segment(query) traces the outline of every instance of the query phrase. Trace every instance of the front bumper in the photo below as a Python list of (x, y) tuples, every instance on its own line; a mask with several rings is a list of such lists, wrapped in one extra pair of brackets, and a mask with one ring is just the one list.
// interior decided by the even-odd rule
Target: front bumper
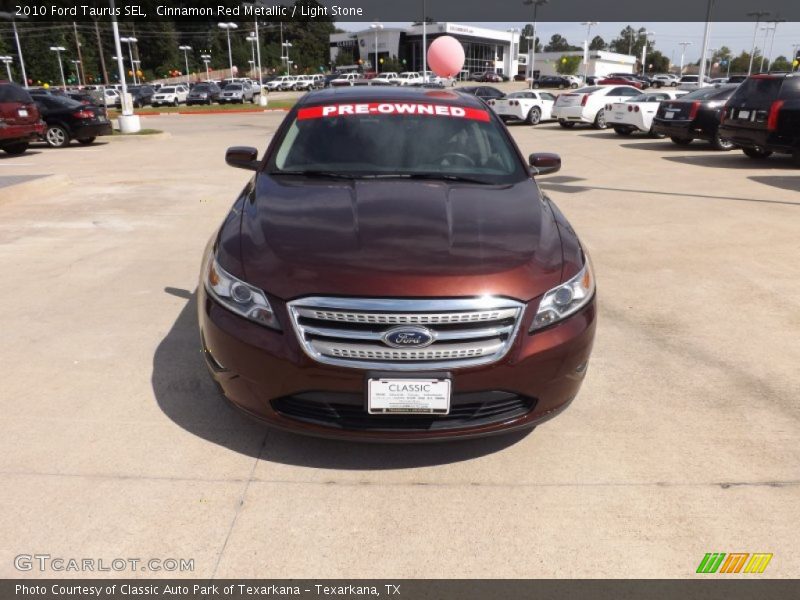
[[(274, 426), (300, 433), (332, 438), (384, 441), (428, 441), (482, 436), (530, 428), (556, 415), (567, 406), (578, 393), (586, 372), (595, 333), (596, 311), (594, 298), (584, 309), (561, 323), (531, 335), (527, 333), (532, 317), (531, 307), (524, 313), (517, 336), (505, 357), (490, 365), (449, 370), (453, 391), (450, 417), (413, 418), (367, 414), (365, 392), (369, 370), (320, 364), (306, 355), (298, 342), (283, 302), (269, 298), (284, 330), (280, 333), (240, 318), (209, 298), (202, 283), (198, 289), (198, 313), (203, 351), (211, 374), (229, 400), (242, 410)], [(398, 372), (397, 377), (408, 377), (425, 373), (421, 370), (415, 374)], [(380, 372), (384, 376), (392, 370), (388, 366)]]

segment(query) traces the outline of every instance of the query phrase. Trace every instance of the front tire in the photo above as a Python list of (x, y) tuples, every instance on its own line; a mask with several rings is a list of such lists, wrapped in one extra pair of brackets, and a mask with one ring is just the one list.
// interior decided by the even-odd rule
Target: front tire
[(537, 125), (541, 120), (541, 108), (533, 106), (530, 110), (527, 116), (526, 121), (527, 125)]
[(593, 125), (595, 129), (602, 130), (607, 128), (604, 109), (600, 109), (597, 114)]
[(3, 149), (7, 154), (12, 155), (20, 155), (26, 152), (29, 146), (29, 142), (19, 142), (17, 143), (9, 144), (3, 147)]
[(772, 151), (765, 150), (757, 147), (746, 147), (742, 149), (743, 153), (747, 156), (754, 159), (764, 159), (768, 157), (772, 154)]
[(672, 136), (670, 138), (672, 142), (680, 146), (687, 146), (692, 143), (692, 139), (690, 138), (683, 138)]
[(45, 142), (52, 148), (61, 148), (65, 147), (69, 144), (70, 140), (69, 134), (64, 127), (57, 125), (49, 126), (45, 134)]

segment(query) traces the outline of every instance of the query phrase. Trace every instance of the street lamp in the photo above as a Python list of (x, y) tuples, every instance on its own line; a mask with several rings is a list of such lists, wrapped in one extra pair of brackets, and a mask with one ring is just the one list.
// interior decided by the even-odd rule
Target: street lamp
[(281, 44), (284, 49), (283, 53), (282, 60), (286, 62), (287, 76), (289, 73), (289, 65), (291, 62), (289, 59), (289, 49), (293, 45), (288, 41)]
[(751, 74), (754, 60), (754, 55), (756, 47), (756, 41), (757, 33), (759, 29), (759, 25), (762, 18), (770, 15), (770, 11), (754, 11), (746, 14), (746, 16), (751, 17), (755, 17), (756, 21), (755, 22), (753, 38), (748, 69), (748, 76)]
[(529, 55), (529, 76), (531, 80), (530, 84), (531, 88), (533, 87), (534, 69), (535, 63), (536, 41), (537, 13), (539, 7), (548, 3), (549, 0), (523, 0), (523, 5), (529, 6), (533, 6), (534, 13), (533, 14), (533, 30), (531, 38), (530, 36)]
[(254, 32), (253, 32), (245, 38), (251, 44), (251, 48), (252, 60), (248, 61), (251, 65), (251, 76), (255, 72), (256, 64), (256, 45), (259, 39), (256, 37)]
[(772, 66), (772, 62), (774, 43), (777, 28), (778, 24), (786, 22), (786, 19), (776, 19), (770, 22), (774, 24), (772, 30), (773, 31), (772, 36), (770, 43), (770, 47), (768, 61), (768, 69), (771, 70)]
[(4, 62), (6, 66), (7, 73), (8, 79), (9, 81), (13, 82), (13, 80), (11, 72), (10, 65), (13, 61), (13, 58), (10, 56), (0, 56), (0, 61)]
[(66, 85), (63, 68), (61, 57), (61, 52), (65, 52), (65, 48), (60, 46), (52, 46), (49, 50), (56, 52), (58, 58), (58, 62), (60, 70), (63, 88), (66, 89)]
[[(707, 48), (708, 72), (710, 78), (713, 74), (713, 59), (715, 54), (720, 49), (714, 48)], [(704, 62), (707, 57), (703, 57)]]
[(238, 29), (238, 24), (231, 22), (225, 22), (223, 23), (218, 23), (218, 27), (226, 31), (227, 36), (227, 40), (229, 60), (230, 74), (231, 78), (234, 77), (231, 45), (230, 36), (230, 31), (233, 30)]
[(79, 87), (83, 85), (81, 82), (79, 65), (81, 64), (81, 60), (74, 59), (69, 62), (72, 62), (74, 66), (76, 74), (76, 78), (78, 82)]
[(375, 30), (375, 73), (377, 76), (378, 72), (379, 59), (378, 56), (378, 32), (384, 28), (382, 24), (375, 22), (370, 24), (370, 28)]
[(682, 48), (679, 74), (682, 76), (683, 75), (684, 65), (685, 52), (687, 46), (693, 45), (693, 42), (687, 41), (679, 42), (679, 44)]
[(587, 35), (585, 43), (584, 54), (584, 82), (586, 82), (588, 74), (589, 50), (589, 46), (591, 38), (591, 29), (594, 25), (598, 25), (600, 22), (591, 21), (586, 22), (582, 22), (581, 24), (587, 26)]
[(211, 60), (211, 55), (207, 54), (202, 54), (201, 58), (205, 65), (206, 73), (206, 81), (210, 80), (209, 68), (209, 64)]
[(189, 76), (188, 55), (188, 51), (192, 51), (192, 47), (187, 45), (179, 45), (179, 50), (183, 51), (185, 60), (186, 77), (187, 87), (189, 84)]
[(129, 54), (129, 58), (131, 66), (133, 84), (138, 86), (138, 82), (136, 72), (136, 67), (134, 63), (133, 55), (132, 50), (132, 44), (137, 43), (138, 39), (134, 37), (120, 37), (120, 42), (128, 43)]
[(642, 34), (644, 37), (644, 42), (642, 56), (642, 76), (646, 76), (646, 56), (648, 44), (648, 37), (655, 34), (654, 32), (650, 31), (646, 31)]

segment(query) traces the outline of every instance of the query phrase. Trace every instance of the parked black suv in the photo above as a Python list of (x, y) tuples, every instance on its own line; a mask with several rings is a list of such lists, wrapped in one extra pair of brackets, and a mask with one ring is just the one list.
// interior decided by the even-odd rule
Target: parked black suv
[(723, 123), (720, 128), (720, 135), (740, 147), (748, 157), (760, 159), (765, 158), (774, 153), (791, 154), (800, 167), (800, 73), (795, 74), (761, 74), (752, 76), (743, 82), (725, 106)]
[(721, 137), (719, 131), (720, 120), (723, 107), (739, 86), (726, 84), (698, 89), (675, 100), (661, 102), (653, 122), (652, 128), (654, 133), (669, 136), (672, 141), (679, 145), (689, 145), (694, 138), (708, 140), (716, 150), (732, 150), (736, 144)]

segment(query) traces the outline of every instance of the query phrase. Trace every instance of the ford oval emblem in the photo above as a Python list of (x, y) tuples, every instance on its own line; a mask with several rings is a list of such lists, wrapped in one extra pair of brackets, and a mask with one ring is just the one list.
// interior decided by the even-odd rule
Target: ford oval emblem
[(382, 339), (385, 344), (394, 348), (423, 348), (428, 346), (435, 341), (435, 334), (426, 328), (415, 326), (401, 326), (390, 329), (383, 335)]

